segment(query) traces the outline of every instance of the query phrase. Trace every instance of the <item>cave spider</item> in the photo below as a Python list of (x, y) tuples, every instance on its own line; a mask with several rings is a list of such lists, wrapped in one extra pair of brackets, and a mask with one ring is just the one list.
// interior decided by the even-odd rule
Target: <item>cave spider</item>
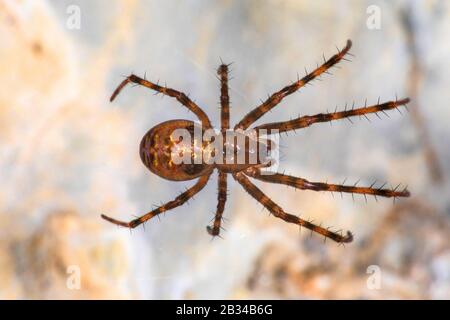
[[(123, 227), (134, 228), (162, 213), (182, 205), (205, 187), (214, 170), (218, 170), (218, 205), (212, 226), (207, 226), (207, 232), (213, 236), (219, 236), (227, 194), (227, 178), (229, 174), (254, 198), (276, 217), (310, 230), (339, 243), (347, 243), (353, 241), (353, 235), (349, 230), (344, 234), (320, 226), (292, 214), (287, 213), (250, 181), (249, 177), (265, 182), (281, 184), (304, 190), (322, 191), (379, 196), (384, 197), (408, 197), (411, 193), (405, 188), (401, 190), (398, 186), (394, 188), (374, 187), (374, 183), (366, 188), (355, 185), (333, 184), (318, 182), (311, 182), (305, 179), (278, 173), (268, 174), (263, 173), (264, 168), (269, 166), (270, 159), (258, 156), (256, 162), (237, 163), (237, 158), (232, 159), (232, 163), (225, 161), (211, 163), (203, 160), (199, 163), (174, 163), (172, 156), (176, 154), (187, 154), (192, 160), (195, 156), (194, 144), (199, 142), (194, 139), (188, 142), (173, 138), (173, 133), (180, 128), (192, 133), (200, 125), (188, 120), (170, 120), (155, 126), (143, 136), (140, 146), (140, 156), (147, 169), (165, 179), (175, 181), (183, 181), (199, 178), (195, 184), (172, 200), (129, 222), (124, 222), (102, 215), (105, 220)], [(225, 146), (225, 135), (231, 131), (240, 132), (247, 130), (257, 120), (280, 103), (285, 98), (320, 76), (348, 56), (352, 43), (349, 39), (345, 47), (322, 64), (302, 78), (274, 93), (250, 112), (230, 130), (230, 104), (228, 90), (228, 65), (222, 63), (217, 71), (221, 84), (221, 129), (214, 138), (221, 140), (223, 150), (230, 146)], [(290, 120), (259, 125), (253, 128), (256, 132), (263, 130), (276, 130), (280, 133), (308, 127), (316, 123), (333, 121), (357, 116), (364, 117), (372, 113), (376, 115), (404, 106), (409, 102), (408, 98), (400, 99), (372, 105), (332, 112), (300, 117)], [(143, 86), (167, 96), (172, 97), (196, 115), (200, 122), (202, 132), (212, 128), (211, 122), (205, 112), (184, 93), (149, 81), (132, 74), (123, 81), (112, 94), (110, 101), (113, 101), (125, 86), (130, 83)], [(200, 149), (203, 154), (206, 150), (211, 157), (209, 148), (211, 142), (200, 141)], [(248, 138), (240, 151), (245, 154), (245, 159), (249, 159)], [(249, 139), (258, 145), (262, 143), (257, 136)], [(219, 157), (224, 157), (225, 153), (220, 153)], [(270, 150), (271, 141), (268, 144)]]

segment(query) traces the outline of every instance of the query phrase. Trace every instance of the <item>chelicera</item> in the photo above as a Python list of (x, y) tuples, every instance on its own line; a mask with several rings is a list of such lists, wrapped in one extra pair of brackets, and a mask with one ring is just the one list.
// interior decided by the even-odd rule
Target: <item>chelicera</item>
[[(285, 98), (325, 73), (342, 60), (346, 59), (352, 44), (349, 39), (345, 47), (319, 66), (315, 70), (271, 95), (263, 102), (251, 111), (230, 130), (230, 106), (228, 82), (229, 65), (221, 63), (217, 71), (221, 84), (221, 128), (210, 140), (196, 139), (184, 139), (173, 134), (181, 130), (195, 136), (195, 131), (200, 130), (202, 135), (213, 127), (206, 113), (184, 93), (149, 81), (132, 74), (119, 85), (112, 95), (110, 101), (113, 101), (125, 86), (130, 83), (143, 86), (162, 94), (176, 99), (180, 103), (196, 115), (200, 123), (187, 120), (172, 120), (156, 125), (145, 134), (140, 145), (140, 157), (147, 168), (155, 174), (167, 180), (182, 181), (197, 179), (195, 184), (172, 200), (141, 216), (128, 222), (121, 221), (102, 215), (105, 220), (123, 227), (134, 228), (162, 213), (182, 205), (205, 187), (209, 179), (216, 169), (218, 173), (218, 203), (216, 213), (211, 226), (207, 226), (208, 233), (213, 236), (219, 236), (227, 197), (227, 178), (229, 174), (254, 198), (258, 201), (276, 217), (293, 224), (299, 225), (339, 243), (352, 242), (353, 236), (349, 230), (344, 234), (339, 231), (333, 231), (303, 219), (296, 215), (287, 213), (249, 180), (251, 178), (265, 182), (281, 184), (304, 190), (323, 191), (377, 196), (394, 198), (399, 197), (408, 197), (410, 194), (406, 187), (400, 191), (398, 186), (394, 188), (375, 187), (373, 183), (370, 187), (360, 187), (356, 185), (333, 184), (309, 181), (305, 179), (278, 173), (267, 174), (264, 170), (271, 165), (270, 150), (275, 147), (273, 141), (260, 139), (259, 132), (266, 130), (276, 130), (280, 133), (307, 127), (316, 123), (327, 122), (359, 116), (367, 117), (367, 114), (378, 114), (404, 106), (409, 102), (408, 98), (371, 105), (327, 113), (299, 117), (291, 120), (264, 124), (252, 128), (256, 135), (245, 136), (244, 144), (231, 143), (225, 138), (231, 131), (238, 135), (248, 130), (253, 123), (277, 105)], [(258, 152), (255, 161), (249, 161), (253, 150), (248, 146), (256, 144), (257, 149), (267, 150), (267, 153)], [(211, 148), (212, 142), (219, 140), (222, 148), (220, 154), (214, 154)], [(186, 157), (193, 161), (174, 162), (174, 156)], [(203, 156), (200, 162), (195, 160), (198, 149)], [(238, 153), (244, 156), (244, 162), (238, 160)], [(231, 148), (231, 159), (226, 151)], [(210, 161), (212, 157), (223, 161)]]

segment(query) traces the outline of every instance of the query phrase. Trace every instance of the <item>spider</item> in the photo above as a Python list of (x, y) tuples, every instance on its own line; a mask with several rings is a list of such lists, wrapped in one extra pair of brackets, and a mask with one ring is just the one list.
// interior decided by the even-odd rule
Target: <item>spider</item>
[[(408, 197), (410, 194), (406, 187), (402, 191), (397, 188), (383, 188), (386, 184), (376, 188), (372, 185), (368, 187), (358, 187), (357, 184), (352, 185), (311, 182), (305, 179), (279, 173), (264, 174), (263, 169), (269, 165), (269, 158), (257, 156), (257, 162), (231, 163), (210, 163), (203, 160), (199, 163), (173, 163), (171, 156), (175, 153), (185, 153), (189, 157), (194, 158), (194, 147), (196, 142), (174, 139), (173, 134), (177, 129), (184, 129), (191, 133), (200, 125), (190, 120), (170, 120), (155, 126), (144, 135), (140, 144), (140, 157), (146, 167), (155, 174), (165, 179), (173, 181), (185, 181), (198, 178), (196, 184), (172, 200), (129, 222), (120, 221), (101, 214), (102, 218), (114, 224), (129, 228), (134, 228), (159, 215), (182, 205), (204, 188), (215, 169), (218, 171), (218, 204), (212, 225), (206, 227), (208, 233), (213, 236), (220, 236), (221, 227), (227, 194), (227, 178), (229, 174), (254, 198), (276, 217), (322, 235), (339, 243), (347, 243), (353, 241), (353, 235), (349, 230), (344, 234), (340, 231), (333, 231), (286, 212), (250, 181), (249, 177), (260, 181), (285, 185), (304, 190), (323, 191), (367, 195), (386, 197)], [(221, 88), (220, 100), (221, 106), (221, 129), (214, 138), (220, 140), (224, 149), (230, 148), (225, 142), (224, 137), (227, 132), (247, 130), (253, 123), (276, 106), (285, 98), (325, 73), (329, 74), (329, 69), (348, 57), (352, 42), (347, 40), (346, 46), (336, 54), (327, 60), (323, 58), (323, 64), (293, 83), (272, 94), (258, 106), (252, 110), (239, 122), (234, 126), (234, 130), (230, 130), (230, 106), (228, 82), (229, 64), (222, 63), (217, 70)], [(375, 104), (370, 106), (365, 105), (360, 107), (320, 114), (303, 116), (287, 121), (264, 124), (254, 127), (255, 131), (277, 129), (279, 133), (308, 127), (316, 123), (329, 122), (345, 118), (351, 121), (351, 117), (382, 113), (404, 106), (409, 102), (409, 98)], [(149, 81), (131, 73), (116, 89), (110, 99), (111, 103), (128, 83), (141, 85), (164, 95), (174, 98), (198, 117), (202, 130), (213, 128), (206, 113), (184, 93)], [(206, 151), (210, 143), (201, 141), (199, 149)], [(250, 150), (247, 139), (244, 149), (247, 161)], [(257, 136), (249, 139), (260, 145), (264, 143)], [(236, 145), (231, 143), (231, 148), (236, 149)]]

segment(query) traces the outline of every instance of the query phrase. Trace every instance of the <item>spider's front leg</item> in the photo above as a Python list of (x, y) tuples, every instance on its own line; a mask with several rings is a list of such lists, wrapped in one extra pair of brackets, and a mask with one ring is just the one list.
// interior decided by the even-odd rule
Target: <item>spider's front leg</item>
[(300, 226), (322, 235), (327, 238), (329, 238), (339, 243), (347, 243), (353, 241), (353, 234), (348, 230), (345, 236), (338, 233), (330, 231), (329, 229), (318, 226), (312, 223), (302, 219), (294, 215), (286, 213), (286, 212), (268, 197), (258, 188), (241, 172), (233, 174), (233, 176), (243, 187), (249, 194), (259, 202), (273, 214), (277, 217), (287, 222), (296, 224)]
[(370, 187), (360, 187), (348, 185), (341, 185), (316, 182), (311, 182), (305, 179), (277, 173), (275, 174), (265, 175), (261, 174), (261, 170), (257, 168), (250, 168), (245, 171), (248, 176), (265, 182), (281, 184), (291, 186), (295, 188), (304, 190), (323, 191), (357, 194), (369, 195), (387, 197), (409, 197), (410, 195), (409, 191), (405, 188), (404, 190), (376, 188)]
[(221, 227), (222, 219), (223, 214), (227, 197), (227, 173), (219, 171), (218, 178), (218, 202), (216, 214), (215, 214), (213, 226), (207, 226), (207, 231), (210, 235), (215, 236), (219, 236)]
[(198, 117), (202, 124), (206, 128), (212, 128), (211, 123), (208, 117), (205, 112), (184, 93), (167, 87), (156, 84), (132, 74), (122, 81), (122, 83), (116, 88), (110, 99), (111, 103), (128, 83), (134, 83), (146, 87), (157, 92), (174, 98), (191, 111)]
[(228, 78), (228, 72), (229, 74), (228, 66), (230, 65), (225, 64), (221, 64), (218, 69), (217, 72), (220, 78), (221, 84), (221, 94), (220, 98), (221, 106), (221, 127), (222, 131), (229, 129), (230, 123), (230, 101), (229, 97)]
[(377, 102), (378, 104), (336, 112), (328, 113), (324, 113), (296, 118), (289, 121), (277, 122), (260, 125), (254, 128), (256, 130), (264, 129), (270, 132), (269, 130), (276, 130), (280, 133), (308, 127), (316, 123), (329, 122), (346, 118), (351, 122), (350, 118), (357, 116), (362, 117), (362, 116), (367, 118), (367, 114), (376, 114), (379, 118), (378, 112), (386, 113), (387, 110), (393, 110), (403, 106), (410, 102), (410, 98), (403, 98), (405, 99), (385, 102), (381, 104)]
[(245, 130), (253, 123), (277, 105), (287, 96), (295, 92), (308, 83), (325, 73), (332, 67), (345, 58), (345, 56), (349, 51), (352, 45), (351, 40), (347, 40), (346, 46), (340, 51), (322, 64), (322, 65), (292, 84), (285, 87), (279, 91), (273, 94), (265, 101), (246, 115), (235, 127), (235, 129), (240, 129)]
[(195, 185), (179, 195), (174, 200), (170, 201), (163, 205), (149, 212), (144, 215), (129, 222), (125, 222), (117, 220), (102, 214), (101, 217), (106, 220), (114, 224), (121, 226), (130, 228), (134, 228), (156, 216), (162, 213), (178, 207), (182, 205), (205, 187), (210, 177), (211, 173), (200, 177)]

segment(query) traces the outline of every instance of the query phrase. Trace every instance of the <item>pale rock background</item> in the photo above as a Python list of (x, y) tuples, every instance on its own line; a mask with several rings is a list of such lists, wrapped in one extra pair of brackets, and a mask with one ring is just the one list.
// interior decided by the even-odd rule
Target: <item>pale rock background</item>
[[(450, 3), (446, 1), (306, 1), (291, 0), (153, 1), (0, 0), (0, 299), (47, 298), (136, 298), (140, 299), (203, 298), (450, 298), (450, 242), (448, 181), (450, 169), (449, 125), (450, 74)], [(413, 197), (398, 200), (394, 206), (391, 200), (356, 197), (297, 191), (278, 185), (259, 185), (285, 209), (326, 225), (354, 231), (356, 241), (344, 247), (323, 239), (271, 217), (235, 183), (230, 180), (224, 239), (211, 240), (205, 229), (216, 208), (216, 177), (193, 201), (130, 233), (100, 220), (100, 212), (126, 220), (174, 197), (193, 182), (177, 183), (162, 180), (145, 169), (139, 160), (138, 147), (142, 135), (155, 124), (172, 118), (194, 118), (171, 99), (154, 96), (143, 88), (127, 88), (112, 105), (107, 99), (124, 75), (134, 72), (190, 93), (218, 125), (219, 85), (214, 72), (221, 60), (233, 62), (231, 87), (232, 121), (237, 121), (264, 97), (322, 61), (322, 53), (329, 57), (349, 38), (353, 40), (353, 62), (344, 62), (328, 76), (290, 97), (258, 123), (267, 122), (335, 109), (354, 102), (385, 100), (416, 94), (412, 112), (390, 112), (390, 118), (354, 121), (354, 126), (347, 121), (319, 125), (282, 137), (283, 159), (280, 170), (312, 180), (336, 182), (361, 180), (361, 184), (370, 185), (374, 179), (408, 185)], [(406, 12), (412, 19), (422, 80), (417, 93), (409, 92), (411, 53), (402, 16)], [(425, 148), (435, 151), (441, 179), (432, 178), (424, 153)], [(381, 10), (381, 29), (373, 30), (366, 26), (371, 4)], [(80, 30), (67, 27), (73, 7), (81, 9)], [(380, 286), (373, 290), (370, 269), (380, 276)], [(425, 131), (429, 139), (425, 146), (418, 132)], [(416, 116), (423, 120), (423, 126), (417, 125)]]

